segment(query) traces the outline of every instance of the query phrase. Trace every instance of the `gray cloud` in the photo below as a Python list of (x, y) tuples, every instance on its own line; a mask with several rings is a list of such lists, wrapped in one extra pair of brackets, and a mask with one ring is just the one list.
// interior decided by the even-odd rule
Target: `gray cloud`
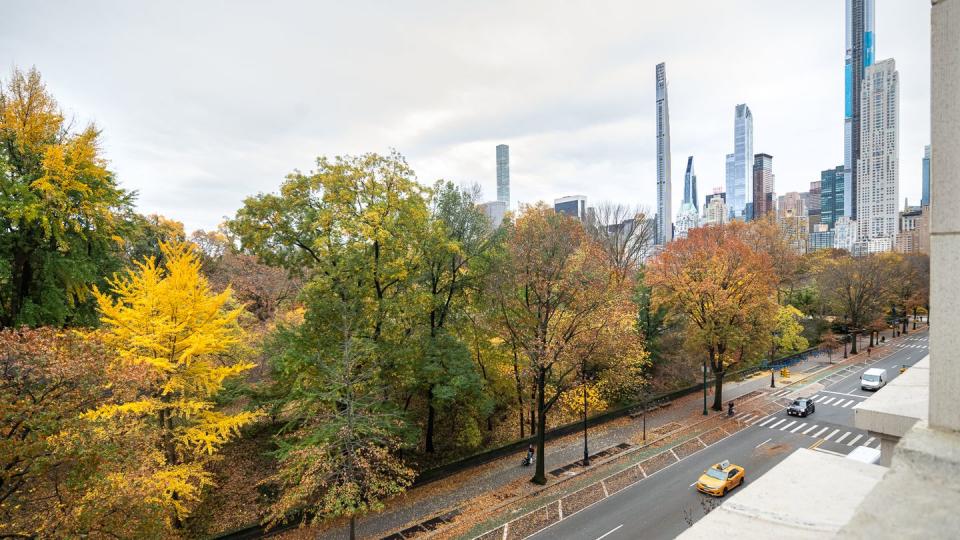
[[(528, 202), (576, 193), (649, 205), (654, 201), (653, 75), (656, 62), (667, 61), (672, 125), (674, 197), (679, 201), (685, 156), (695, 155), (702, 194), (723, 183), (723, 156), (732, 150), (733, 106), (748, 102), (755, 116), (755, 150), (773, 154), (778, 191), (803, 190), (825, 169), (842, 161), (843, 5), (833, 0), (795, 2), (680, 0), (673, 2), (269, 2), (42, 2), (5, 0), (0, 33), (0, 67), (37, 65), (63, 106), (82, 122), (92, 120), (104, 129), (106, 152), (125, 187), (138, 190), (140, 210), (183, 220), (188, 228), (212, 228), (253, 193), (274, 190), (292, 168), (310, 169), (316, 156), (400, 149), (426, 184), (438, 178), (480, 183), (490, 198), (494, 193), (494, 145), (510, 143), (514, 198)], [(926, 3), (877, 0), (877, 58), (895, 57), (901, 74), (901, 194), (919, 199), (920, 156), (929, 136), (929, 7)]]

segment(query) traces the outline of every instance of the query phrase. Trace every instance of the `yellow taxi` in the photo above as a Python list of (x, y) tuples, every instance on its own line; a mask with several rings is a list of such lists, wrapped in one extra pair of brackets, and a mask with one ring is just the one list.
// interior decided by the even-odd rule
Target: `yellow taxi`
[(719, 496), (723, 496), (729, 491), (743, 483), (745, 470), (743, 467), (730, 463), (728, 459), (714, 465), (708, 469), (701, 475), (696, 484), (698, 491), (710, 495)]

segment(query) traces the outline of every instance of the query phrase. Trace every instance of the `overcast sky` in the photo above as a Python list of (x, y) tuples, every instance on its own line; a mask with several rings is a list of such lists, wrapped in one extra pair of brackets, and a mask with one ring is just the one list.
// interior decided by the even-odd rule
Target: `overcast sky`
[[(93, 121), (104, 131), (104, 151), (124, 187), (138, 191), (140, 212), (159, 213), (184, 222), (188, 230), (213, 227), (236, 211), (245, 196), (276, 189), (288, 171), (311, 169), (316, 156), (399, 150), (426, 184), (440, 178), (481, 185), (485, 198), (495, 199), (495, 145), (510, 144), (513, 201), (530, 202), (574, 194), (653, 206), (655, 202), (654, 64), (667, 62), (672, 145), (674, 210), (678, 210), (687, 155), (694, 155), (701, 196), (724, 184), (724, 156), (733, 150), (734, 106), (746, 102), (754, 115), (754, 151), (773, 154), (777, 193), (807, 190), (822, 170), (843, 163), (844, 0), (528, 1), (468, 1), (73, 2), (0, 0), (0, 78), (7, 80), (11, 68), (36, 66), (65, 111), (82, 123)], [(895, 58), (900, 75), (900, 196), (919, 201), (922, 146), (929, 143), (929, 0), (876, 0), (876, 59)]]

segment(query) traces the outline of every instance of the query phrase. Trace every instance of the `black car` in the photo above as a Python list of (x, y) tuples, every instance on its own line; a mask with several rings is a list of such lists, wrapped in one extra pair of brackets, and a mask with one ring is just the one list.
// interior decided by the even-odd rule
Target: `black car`
[(797, 398), (787, 409), (787, 414), (796, 416), (805, 417), (815, 412), (815, 404), (810, 398)]

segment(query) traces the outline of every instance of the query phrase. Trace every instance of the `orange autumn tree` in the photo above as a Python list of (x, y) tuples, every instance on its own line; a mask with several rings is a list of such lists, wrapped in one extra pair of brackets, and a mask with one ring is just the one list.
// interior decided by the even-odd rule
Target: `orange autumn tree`
[(730, 226), (709, 226), (691, 230), (686, 238), (671, 242), (651, 263), (647, 277), (653, 289), (653, 301), (656, 306), (665, 306), (688, 319), (691, 331), (687, 337), (707, 355), (715, 381), (714, 410), (722, 410), (722, 391), (723, 377), (729, 367), (759, 357), (769, 340), (776, 313), (775, 297), (777, 278), (767, 255), (753, 251)]
[[(533, 378), (535, 387), (537, 452), (544, 457), (547, 414), (572, 385), (585, 362), (622, 365), (625, 372), (632, 366), (642, 367), (647, 357), (635, 328), (636, 308), (630, 299), (633, 286), (610, 266), (599, 245), (588, 236), (580, 222), (540, 204), (526, 209), (508, 229), (504, 256), (492, 280), (500, 322), (506, 336), (515, 344)], [(544, 459), (536, 459), (536, 470), (532, 482), (546, 484)], [(639, 368), (628, 371), (639, 376)]]
[(140, 444), (143, 455), (138, 470), (126, 470), (114, 477), (116, 490), (140, 492), (146, 504), (162, 510), (171, 525), (178, 526), (189, 513), (205, 485), (211, 485), (211, 476), (205, 467), (211, 456), (256, 416), (253, 412), (226, 413), (215, 409), (214, 397), (222, 390), (224, 381), (253, 367), (251, 363), (230, 361), (227, 354), (242, 341), (243, 333), (237, 321), (242, 308), (230, 307), (231, 292), (229, 288), (218, 294), (212, 292), (200, 271), (200, 260), (191, 243), (160, 244), (164, 259), (162, 268), (152, 257), (110, 282), (113, 295), (95, 291), (105, 328), (103, 340), (116, 350), (115, 381), (110, 402), (85, 413), (85, 417), (106, 432), (123, 431), (133, 445)]

